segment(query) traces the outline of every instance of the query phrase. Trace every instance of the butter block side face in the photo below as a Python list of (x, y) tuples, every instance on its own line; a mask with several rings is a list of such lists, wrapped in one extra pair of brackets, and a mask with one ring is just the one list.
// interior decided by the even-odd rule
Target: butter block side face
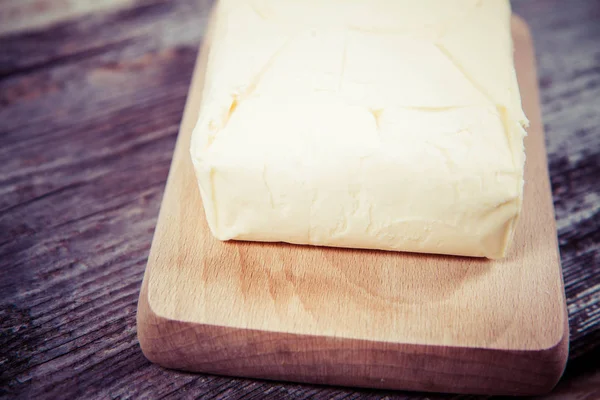
[(192, 138), (191, 153), (209, 226), (214, 236), (222, 240), (286, 241), (290, 243), (477, 256), (499, 258), (506, 254), (521, 207), (524, 163), (523, 127), (527, 122), (521, 108), (512, 58), (508, 1), (376, 1), (222, 0), (218, 5), (199, 119)]

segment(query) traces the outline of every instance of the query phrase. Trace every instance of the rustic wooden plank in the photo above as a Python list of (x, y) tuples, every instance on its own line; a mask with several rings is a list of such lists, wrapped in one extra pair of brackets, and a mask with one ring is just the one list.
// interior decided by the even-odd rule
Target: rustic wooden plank
[[(0, 36), (0, 184), (0, 397), (122, 397), (213, 398), (226, 397), (261, 398), (267, 395), (277, 398), (455, 398), (451, 396), (352, 390), (187, 374), (164, 370), (147, 362), (139, 349), (134, 328), (137, 297), (193, 65), (211, 0), (138, 0), (132, 5), (115, 0), (116, 8), (54, 21), (51, 25), (34, 23), (21, 30)], [(529, 22), (536, 41), (543, 108), (562, 260), (570, 311), (572, 360), (554, 398), (598, 398), (598, 358), (600, 299), (599, 196), (600, 114), (594, 103), (600, 96), (600, 47), (600, 3), (586, 0), (572, 0), (566, 8), (561, 0), (516, 0), (513, 7)], [(41, 0), (11, 0), (24, 6)], [(4, 10), (6, 1), (0, 1), (0, 15)], [(59, 0), (42, 0), (49, 5)]]
[[(189, 3), (165, 4), (144, 20), (131, 22), (114, 38), (125, 46), (106, 49), (83, 59), (70, 60), (69, 48), (87, 49), (94, 46), (99, 37), (112, 35), (110, 28), (100, 29), (117, 17), (129, 22), (124, 14), (144, 15), (150, 9), (119, 11), (102, 22), (94, 16), (68, 25), (79, 37), (64, 36), (64, 25), (45, 32), (50, 48), (47, 55), (36, 54), (37, 59), (51, 59), (57, 50), (66, 49), (68, 62), (33, 68), (23, 74), (1, 80), (3, 100), (0, 116), (2, 123), (0, 220), (2, 276), (0, 280), (3, 307), (1, 313), (2, 391), (26, 396), (97, 393), (107, 382), (97, 380), (117, 364), (132, 374), (142, 365), (153, 369), (140, 353), (135, 332), (135, 307), (144, 266), (166, 175), (202, 28), (172, 38), (174, 43), (164, 42), (163, 33), (195, 23), (203, 9), (194, 9)], [(155, 23), (156, 15), (169, 15), (172, 22)], [(98, 36), (90, 24), (101, 30)], [(33, 39), (25, 35), (26, 44)]]
[(53, 24), (94, 12), (100, 12), (132, 4), (136, 0), (64, 0), (60, 1), (44, 0), (4, 0), (0, 10), (0, 34), (24, 31), (30, 29), (43, 29)]

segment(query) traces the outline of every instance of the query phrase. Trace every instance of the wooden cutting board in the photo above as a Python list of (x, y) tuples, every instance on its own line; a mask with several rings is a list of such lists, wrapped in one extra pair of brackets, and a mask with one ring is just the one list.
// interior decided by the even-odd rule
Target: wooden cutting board
[(565, 301), (540, 111), (533, 46), (527, 25), (515, 16), (513, 26), (516, 65), (525, 110), (532, 123), (526, 141), (527, 163), (523, 213), (509, 257), (500, 261), (458, 257), (243, 242), (218, 242), (209, 233), (189, 154), (189, 139), (198, 115), (207, 51), (202, 50), (194, 75), (141, 290), (138, 311), (138, 335), (145, 357), (165, 367), (219, 374), (323, 384), (466, 393), (505, 394), (537, 394), (550, 390), (562, 374), (568, 354), (568, 332)]

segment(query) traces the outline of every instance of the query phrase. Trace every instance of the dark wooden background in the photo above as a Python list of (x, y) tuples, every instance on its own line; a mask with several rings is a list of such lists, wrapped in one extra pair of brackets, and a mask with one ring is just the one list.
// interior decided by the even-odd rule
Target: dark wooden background
[[(278, 398), (330, 398), (467, 399), (473, 396), (432, 395), (333, 388), (189, 374), (165, 370), (148, 362), (142, 355), (136, 336), (135, 318), (137, 298), (196, 55), (202, 38), (211, 0), (0, 0), (0, 397), (41, 398), (209, 397)], [(529, 21), (537, 47), (541, 93), (570, 322), (571, 354), (566, 375), (550, 398), (600, 399), (600, 135), (600, 0), (522, 0), (513, 2), (515, 11)]]

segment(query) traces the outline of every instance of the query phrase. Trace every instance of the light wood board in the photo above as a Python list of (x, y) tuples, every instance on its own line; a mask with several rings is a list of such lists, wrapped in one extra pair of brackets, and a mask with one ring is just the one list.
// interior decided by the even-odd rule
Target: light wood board
[(238, 376), (338, 385), (465, 393), (506, 394), (534, 394), (549, 391), (561, 376), (568, 354), (568, 332), (565, 302), (540, 110), (533, 46), (526, 24), (514, 17), (515, 60), (525, 110), (531, 122), (526, 141), (527, 164), (523, 214), (508, 258), (498, 261), (471, 258), (260, 243), (216, 241), (209, 233), (189, 154), (189, 140), (199, 109), (207, 50), (203, 49), (196, 67), (154, 237), (138, 305), (138, 335), (143, 352), (150, 360), (169, 368)]

